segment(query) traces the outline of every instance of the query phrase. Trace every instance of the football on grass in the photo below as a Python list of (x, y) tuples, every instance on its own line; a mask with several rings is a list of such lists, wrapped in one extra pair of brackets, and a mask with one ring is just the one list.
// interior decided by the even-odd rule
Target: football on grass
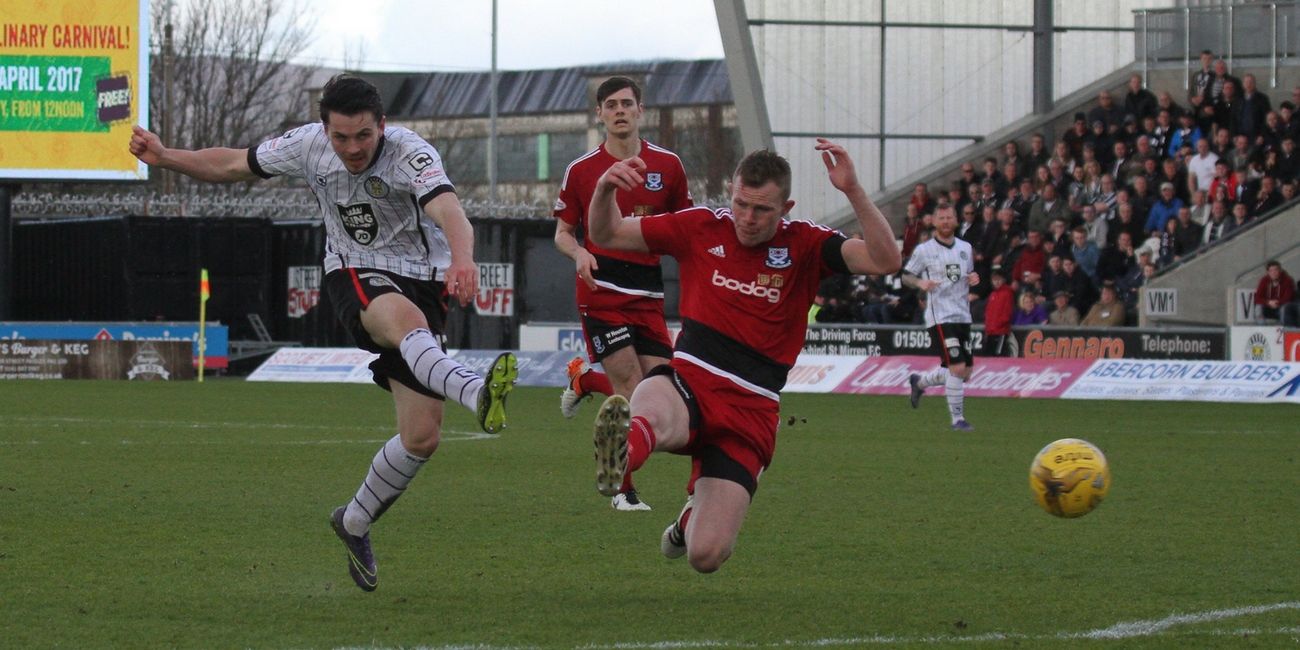
[(1100, 449), (1085, 440), (1068, 438), (1050, 443), (1037, 454), (1032, 463), (1030, 475), (1030, 484), (1039, 505), (1049, 513), (1058, 517), (1071, 518), (1083, 516), (1097, 507), (1107, 495), (1110, 483), (1110, 473), (1107, 461)]

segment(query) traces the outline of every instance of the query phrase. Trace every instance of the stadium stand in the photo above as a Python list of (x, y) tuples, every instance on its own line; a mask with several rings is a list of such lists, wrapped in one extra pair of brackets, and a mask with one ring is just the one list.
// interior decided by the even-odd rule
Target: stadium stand
[[(1011, 134), (998, 134), (941, 163), (933, 176), (907, 184), (913, 189), (902, 201), (885, 199), (886, 208), (903, 219), (897, 230), (906, 250), (927, 238), (927, 213), (951, 204), (963, 221), (958, 235), (972, 244), (981, 276), (1002, 272), (1016, 293), (1030, 292), (1049, 313), (1057, 308), (1048, 298), (1064, 290), (1082, 314), (1097, 299), (1104, 284), (1114, 289), (1126, 312), (1125, 325), (1139, 325), (1141, 287), (1179, 284), (1191, 302), (1209, 303), (1210, 317), (1171, 319), (1168, 324), (1224, 324), (1222, 286), (1232, 291), (1250, 289), (1264, 272), (1265, 258), (1278, 258), (1293, 268), (1300, 265), (1300, 228), (1295, 227), (1300, 180), (1300, 117), (1290, 99), (1275, 103), (1248, 69), (1217, 75), (1184, 91), (1180, 75), (1149, 75), (1146, 89), (1141, 75), (1122, 70), (1065, 101), (1040, 123), (1013, 125)], [(822, 321), (917, 323), (917, 311), (879, 306), (914, 303), (905, 286), (895, 295), (871, 288), (897, 285), (896, 278), (865, 278), (825, 283), (826, 301), (838, 309), (823, 311)], [(973, 311), (980, 314), (989, 286), (986, 282), (972, 293)], [(1226, 324), (1257, 321), (1247, 304), (1236, 317), (1229, 313)], [(1045, 257), (1061, 257), (1066, 272), (1042, 265)], [(1204, 266), (1223, 269), (1207, 276)], [(1289, 91), (1274, 89), (1279, 101)]]

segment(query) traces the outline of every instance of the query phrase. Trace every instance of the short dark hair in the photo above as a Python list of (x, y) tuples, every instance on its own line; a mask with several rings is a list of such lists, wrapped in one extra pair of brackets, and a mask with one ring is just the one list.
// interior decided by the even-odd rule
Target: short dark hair
[(791, 183), (792, 177), (791, 168), (787, 160), (769, 148), (752, 152), (744, 157), (737, 166), (733, 177), (739, 180), (742, 185), (752, 188), (761, 188), (769, 182), (775, 182), (780, 189), (783, 201), (788, 200), (791, 192)]
[(383, 119), (384, 115), (383, 101), (377, 88), (369, 82), (359, 77), (346, 73), (342, 73), (329, 79), (324, 86), (319, 104), (320, 116), (323, 122), (328, 123), (330, 111), (345, 116), (354, 116), (364, 112), (371, 112), (377, 122)]
[(623, 76), (614, 76), (605, 81), (598, 87), (596, 95), (597, 104), (603, 104), (606, 98), (615, 93), (627, 88), (631, 88), (638, 105), (642, 103), (642, 94), (641, 89), (637, 83), (630, 78)]
[(1281, 268), (1280, 261), (1273, 259), (1266, 262), (1265, 268), (1268, 269), (1276, 266), (1277, 267)]

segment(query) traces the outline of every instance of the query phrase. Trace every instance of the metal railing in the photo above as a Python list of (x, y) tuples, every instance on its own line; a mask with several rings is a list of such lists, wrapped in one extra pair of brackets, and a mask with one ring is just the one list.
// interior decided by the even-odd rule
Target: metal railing
[(1182, 61), (1185, 70), (1184, 88), (1189, 88), (1191, 75), (1199, 68), (1200, 51), (1207, 50), (1226, 60), (1231, 70), (1235, 59), (1265, 60), (1269, 62), (1271, 71), (1270, 87), (1277, 88), (1279, 62), (1300, 56), (1300, 2), (1272, 2), (1214, 6), (1135, 10), (1135, 52), (1145, 79), (1150, 64)]

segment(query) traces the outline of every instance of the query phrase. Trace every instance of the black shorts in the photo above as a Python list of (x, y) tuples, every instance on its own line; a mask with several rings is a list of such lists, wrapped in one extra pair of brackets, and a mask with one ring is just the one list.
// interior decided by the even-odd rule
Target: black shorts
[(381, 355), (369, 365), (375, 383), (386, 390), (391, 391), (390, 381), (395, 381), (420, 394), (440, 400), (446, 398), (424, 386), (417, 380), (398, 349), (383, 347), (374, 341), (361, 323), (361, 314), (375, 298), (388, 293), (400, 293), (409, 299), (424, 314), (431, 332), (439, 342), (440, 347), (444, 346), (443, 331), (446, 316), (445, 285), (438, 280), (417, 280), (386, 271), (361, 268), (344, 268), (326, 274), (323, 284), (338, 319), (349, 333), (358, 348)]
[(942, 361), (941, 365), (946, 368), (956, 364), (972, 365), (973, 359), (970, 323), (939, 323), (929, 329), (935, 345), (939, 347), (939, 355)]
[(672, 357), (673, 351), (669, 342), (669, 336), (661, 313), (646, 311), (629, 310), (626, 314), (621, 314), (622, 325), (614, 325), (585, 313), (579, 314), (589, 349), (591, 361), (597, 363), (622, 348), (632, 347), (638, 355), (661, 357), (667, 359)]

